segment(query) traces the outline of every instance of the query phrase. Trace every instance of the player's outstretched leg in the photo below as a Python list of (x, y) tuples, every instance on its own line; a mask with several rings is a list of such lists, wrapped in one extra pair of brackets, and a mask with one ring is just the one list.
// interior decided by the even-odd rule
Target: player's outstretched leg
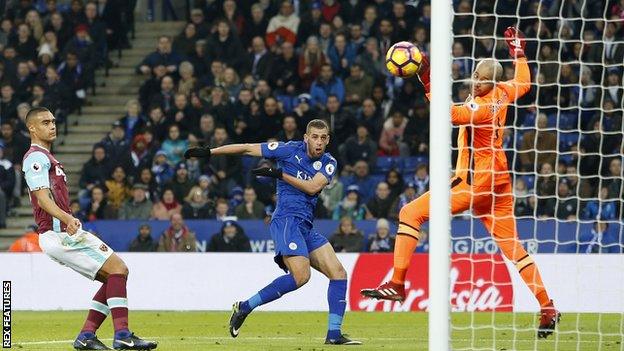
[(259, 291), (253, 296), (247, 300), (234, 303), (231, 317), (229, 323), (229, 330), (232, 337), (237, 337), (244, 322), (248, 315), (257, 307), (273, 301), (290, 292), (304, 285), (310, 279), (310, 263), (307, 257), (301, 256), (287, 256), (282, 258), (285, 265), (291, 273), (279, 277)]
[(130, 332), (128, 324), (128, 308), (126, 283), (127, 285), (128, 268), (118, 255), (112, 254), (104, 264), (98, 274), (98, 280), (106, 280), (106, 300), (112, 316), (115, 333), (114, 332), (113, 348), (117, 350), (148, 350), (155, 349), (158, 344), (154, 341), (144, 340)]
[(96, 337), (96, 332), (106, 318), (110, 310), (106, 302), (106, 283), (104, 283), (97, 292), (93, 298), (85, 323), (80, 333), (74, 342), (73, 347), (78, 350), (111, 350)]
[(313, 268), (324, 274), (330, 280), (327, 292), (327, 299), (329, 308), (328, 321), (328, 329), (325, 344), (338, 345), (361, 345), (361, 341), (351, 340), (342, 333), (342, 326), (346, 308), (347, 274), (344, 268), (338, 259), (332, 247), (328, 242), (310, 253), (310, 262)]

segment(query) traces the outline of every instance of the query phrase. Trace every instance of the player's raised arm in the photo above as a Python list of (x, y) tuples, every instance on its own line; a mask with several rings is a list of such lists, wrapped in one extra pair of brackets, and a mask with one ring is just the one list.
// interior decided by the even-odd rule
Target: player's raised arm
[(188, 159), (192, 157), (203, 158), (209, 158), (213, 155), (241, 155), (254, 156), (258, 157), (262, 156), (261, 144), (254, 143), (256, 144), (233, 144), (225, 145), (212, 149), (208, 147), (198, 147), (187, 149), (184, 154), (184, 158)]
[(531, 88), (531, 78), (530, 71), (524, 51), (526, 44), (525, 35), (520, 31), (513, 27), (508, 27), (504, 34), (506, 42), (509, 48), (509, 53), (511, 57), (515, 59), (514, 63), (515, 67), (515, 74), (514, 79), (505, 82), (499, 85), (506, 92), (509, 97), (509, 102), (514, 101), (526, 94)]

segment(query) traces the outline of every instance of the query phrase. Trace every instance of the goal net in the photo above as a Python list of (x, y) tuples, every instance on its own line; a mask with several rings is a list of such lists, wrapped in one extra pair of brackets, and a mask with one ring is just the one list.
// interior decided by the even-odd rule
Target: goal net
[[(624, 251), (622, 193), (622, 134), (624, 47), (624, 1), (555, 0), (541, 1), (518, 1), (502, 0), (480, 1), (462, 0), (453, 2), (452, 97), (455, 103), (465, 103), (471, 93), (470, 79), (478, 62), (485, 58), (494, 58), (503, 65), (502, 80), (514, 79), (515, 68), (503, 36), (507, 26), (515, 26), (526, 35), (526, 54), (531, 74), (531, 90), (508, 107), (505, 126), (488, 126), (499, 130), (513, 184), (508, 192), (512, 195), (519, 239), (534, 262), (507, 259), (481, 220), (488, 215), (473, 196), (470, 210), (453, 217), (451, 236), (450, 298), (451, 302), (451, 349), (459, 350), (624, 350)], [(563, 315), (555, 333), (544, 340), (537, 338), (537, 327), (540, 322), (540, 303), (519, 272), (530, 265), (538, 268), (548, 295)], [(467, 129), (471, 163), (479, 149), (474, 143), (480, 126), (470, 124)], [(458, 145), (453, 143), (453, 168), (459, 151)], [(459, 128), (453, 127), (453, 141), (458, 140)], [(494, 198), (503, 197), (503, 193), (495, 193)], [(501, 190), (492, 184), (493, 193)]]

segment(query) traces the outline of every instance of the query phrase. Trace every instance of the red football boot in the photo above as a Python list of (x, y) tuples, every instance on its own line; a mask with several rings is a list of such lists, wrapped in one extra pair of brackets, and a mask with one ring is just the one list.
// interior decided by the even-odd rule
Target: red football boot
[(397, 284), (390, 281), (383, 284), (376, 288), (370, 289), (362, 289), (361, 294), (366, 297), (380, 299), (396, 301), (401, 301), (405, 300), (405, 289), (404, 284)]
[(551, 299), (549, 304), (541, 308), (540, 315), (540, 322), (538, 330), (538, 338), (546, 338), (552, 334), (560, 320), (561, 314), (555, 309), (554, 304)]

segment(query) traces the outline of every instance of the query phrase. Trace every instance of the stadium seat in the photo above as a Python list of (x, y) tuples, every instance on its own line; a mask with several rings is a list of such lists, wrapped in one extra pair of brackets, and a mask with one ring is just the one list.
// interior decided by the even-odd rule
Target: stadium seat
[(577, 129), (578, 119), (577, 113), (573, 113), (569, 112), (567, 113), (560, 113), (558, 121), (558, 126), (559, 130), (573, 130)]
[(560, 132), (559, 135), (559, 143), (560, 151), (563, 152), (569, 151), (571, 147), (578, 144), (579, 142), (579, 133), (577, 132)]
[(528, 190), (534, 189), (535, 183), (535, 176), (533, 175), (524, 175), (523, 178), (527, 187)]
[(398, 158), (394, 157), (381, 156), (377, 158), (376, 166), (374, 170), (374, 173), (379, 174), (384, 174), (397, 165)]
[(416, 156), (414, 157), (407, 157), (403, 159), (402, 166), (400, 168), (403, 174), (407, 174), (414, 173), (418, 165), (422, 164), (423, 163), (427, 164), (429, 159), (425, 156)]

